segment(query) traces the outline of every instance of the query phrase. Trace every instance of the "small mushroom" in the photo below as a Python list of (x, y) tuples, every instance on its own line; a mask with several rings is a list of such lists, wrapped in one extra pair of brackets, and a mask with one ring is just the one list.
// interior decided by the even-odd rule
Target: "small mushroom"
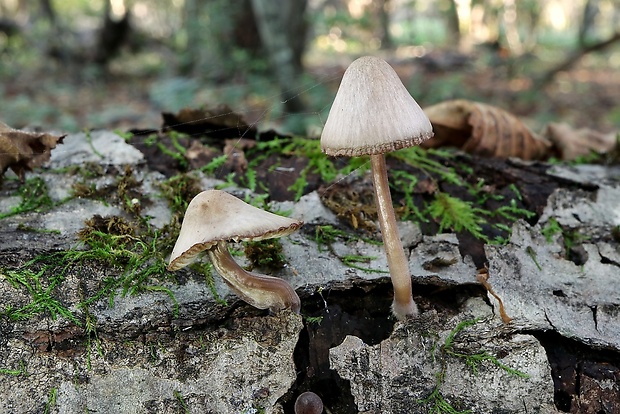
[(294, 289), (285, 281), (279, 278), (246, 271), (236, 263), (228, 250), (228, 241), (255, 241), (285, 236), (298, 229), (304, 222), (274, 214), (257, 208), (246, 203), (234, 196), (223, 191), (215, 190), (208, 190), (200, 193), (191, 200), (186, 211), (179, 235), (170, 258), (168, 270), (174, 271), (186, 266), (195, 261), (201, 252), (206, 251), (215, 268), (234, 292), (246, 302), (259, 309), (268, 309), (273, 312), (288, 308), (298, 313), (300, 309), (300, 300)]
[(320, 397), (315, 393), (310, 391), (306, 391), (298, 396), (295, 403), (294, 408), (295, 414), (321, 414), (323, 411), (323, 403)]
[(325, 124), (321, 137), (321, 147), (323, 152), (331, 156), (354, 156), (369, 155), (379, 222), (394, 290), (393, 313), (399, 319), (417, 315), (418, 310), (412, 296), (409, 267), (399, 235), (390, 193), (384, 153), (420, 144), (433, 136), (431, 123), (420, 107), (408, 92), (391, 66), (380, 58), (368, 56), (355, 60), (346, 70)]

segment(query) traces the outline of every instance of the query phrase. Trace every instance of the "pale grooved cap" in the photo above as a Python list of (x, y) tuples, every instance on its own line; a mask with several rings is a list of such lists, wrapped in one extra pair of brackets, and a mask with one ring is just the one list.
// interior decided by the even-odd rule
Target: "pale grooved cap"
[(189, 204), (183, 220), (179, 236), (172, 252), (168, 269), (172, 271), (177, 270), (192, 263), (200, 252), (209, 249), (219, 242), (226, 241), (255, 241), (285, 236), (300, 228), (303, 222), (274, 214), (250, 205), (230, 194), (220, 190), (208, 190), (200, 193), (193, 198)]
[(406, 89), (396, 73), (388, 63), (377, 57), (367, 56), (355, 60), (346, 70), (325, 124), (321, 137), (321, 147), (323, 152), (331, 156), (354, 156), (380, 154), (420, 144), (433, 136), (431, 123), (423, 111)]

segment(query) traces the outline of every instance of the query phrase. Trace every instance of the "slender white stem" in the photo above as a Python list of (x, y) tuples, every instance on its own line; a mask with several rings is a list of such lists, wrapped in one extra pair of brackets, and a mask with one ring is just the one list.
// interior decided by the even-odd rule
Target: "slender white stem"
[(397, 319), (404, 319), (410, 316), (416, 316), (418, 312), (417, 306), (413, 300), (409, 265), (400, 238), (390, 192), (384, 154), (370, 155), (372, 173), (378, 217), (388, 264), (394, 291), (394, 298), (392, 310)]
[(219, 242), (217, 245), (207, 251), (211, 261), (217, 271), (222, 277), (230, 288), (241, 298), (250, 305), (260, 309), (268, 309), (273, 312), (288, 308), (297, 313), (300, 313), (300, 300), (294, 289), (284, 280), (276, 277), (268, 276), (249, 272), (239, 266), (230, 254), (226, 242)]

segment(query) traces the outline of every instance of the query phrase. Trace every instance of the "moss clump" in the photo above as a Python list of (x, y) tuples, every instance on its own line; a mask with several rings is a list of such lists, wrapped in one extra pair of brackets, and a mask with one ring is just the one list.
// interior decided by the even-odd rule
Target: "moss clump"
[(244, 252), (251, 265), (251, 269), (256, 268), (260, 268), (275, 271), (280, 270), (285, 267), (286, 261), (282, 251), (282, 245), (278, 239), (269, 239), (260, 241), (248, 242), (246, 243)]
[(112, 216), (104, 218), (100, 215), (95, 215), (86, 221), (85, 220), (86, 227), (82, 228), (78, 233), (78, 238), (87, 243), (99, 234), (104, 234), (120, 236), (124, 235), (131, 236), (135, 235), (135, 227), (123, 218), (118, 216)]

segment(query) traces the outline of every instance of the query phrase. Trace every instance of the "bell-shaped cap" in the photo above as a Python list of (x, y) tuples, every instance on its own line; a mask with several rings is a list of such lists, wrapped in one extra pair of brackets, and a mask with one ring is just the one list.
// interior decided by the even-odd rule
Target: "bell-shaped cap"
[(172, 271), (177, 270), (188, 265), (194, 261), (199, 253), (209, 249), (219, 242), (235, 241), (254, 241), (285, 236), (297, 230), (304, 222), (274, 214), (250, 205), (230, 194), (220, 190), (208, 190), (200, 193), (193, 198), (189, 204), (184, 217), (179, 236), (172, 252), (168, 269)]
[(321, 147), (323, 152), (331, 156), (355, 156), (379, 154), (417, 145), (433, 136), (431, 123), (421, 108), (409, 93), (392, 67), (382, 59), (372, 56), (360, 57), (352, 63), (345, 72), (327, 119), (321, 137)]

